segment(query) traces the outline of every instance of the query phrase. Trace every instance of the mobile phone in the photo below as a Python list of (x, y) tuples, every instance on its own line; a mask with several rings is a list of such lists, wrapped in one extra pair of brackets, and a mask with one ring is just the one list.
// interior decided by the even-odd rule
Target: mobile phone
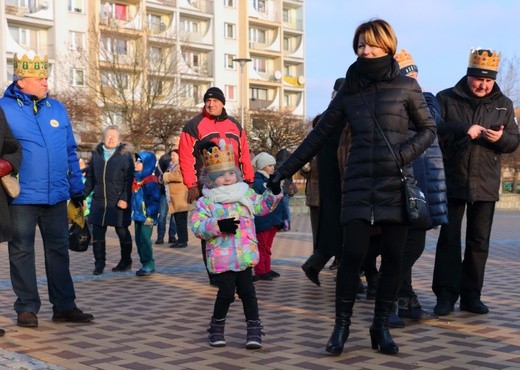
[(493, 125), (489, 127), (491, 128), (490, 129), (494, 131), (499, 131), (501, 127), (501, 125)]

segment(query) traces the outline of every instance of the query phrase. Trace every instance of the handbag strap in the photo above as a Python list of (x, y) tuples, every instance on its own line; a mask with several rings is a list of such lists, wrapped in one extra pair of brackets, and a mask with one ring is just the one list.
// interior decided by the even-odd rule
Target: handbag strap
[(403, 181), (407, 180), (405, 176), (394, 151), (389, 142), (376, 117), (372, 109), (368, 103), (365, 96), (361, 90), (360, 89), (360, 93), (367, 108), (375, 124), (383, 138), (391, 153), (394, 160), (395, 161), (399, 171), (400, 176), (401, 176)]

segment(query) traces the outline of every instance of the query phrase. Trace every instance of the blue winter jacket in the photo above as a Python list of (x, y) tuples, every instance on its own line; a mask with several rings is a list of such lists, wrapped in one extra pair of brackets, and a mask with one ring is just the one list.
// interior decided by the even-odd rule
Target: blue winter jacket
[[(84, 187), (76, 151), (77, 147), (70, 120), (63, 104), (58, 101), (48, 97), (38, 100), (33, 100), (34, 96), (23, 93), (13, 82), (5, 91), (4, 97), (0, 99), (0, 107), (4, 110), (6, 118), (14, 136), (20, 143), (22, 147), (23, 158), (19, 173), (21, 191), (19, 196), (11, 204), (40, 204), (53, 205), (72, 197), (82, 195)], [(34, 106), (38, 108), (34, 114)]]
[(152, 175), (156, 165), (156, 156), (150, 152), (139, 152), (135, 154), (136, 160), (141, 159), (143, 166), (142, 171), (134, 173), (134, 180), (132, 186), (132, 220), (137, 221), (145, 222), (147, 218), (152, 218), (156, 225), (159, 209), (160, 191), (156, 176)]
[[(266, 215), (262, 216), (256, 216), (254, 220), (257, 233), (263, 231), (270, 229), (274, 227), (283, 228), (284, 218), (287, 213), (285, 209), (285, 203), (281, 201), (272, 212)], [(260, 194), (264, 193), (266, 189), (266, 185), (268, 178), (259, 172), (255, 172), (253, 187), (256, 193)]]

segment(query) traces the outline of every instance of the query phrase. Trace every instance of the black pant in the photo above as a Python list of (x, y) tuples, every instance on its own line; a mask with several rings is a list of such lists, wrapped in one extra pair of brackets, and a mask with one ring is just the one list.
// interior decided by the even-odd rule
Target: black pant
[[(92, 226), (92, 238), (93, 242), (100, 241), (105, 242), (106, 236), (107, 226), (96, 225), (94, 223)], [(120, 243), (123, 244), (132, 243), (132, 239), (131, 234), (128, 227), (115, 227), (116, 235), (117, 233)]]
[(178, 242), (183, 243), (187, 243), (188, 241), (188, 231), (187, 227), (188, 227), (187, 221), (188, 213), (187, 211), (183, 212), (178, 212), (173, 214), (174, 217), (177, 230)]
[[(481, 202), (469, 203), (462, 199), (448, 198), (448, 214), (449, 224), (442, 226), (437, 244), (432, 289), (438, 300), (446, 300), (453, 305), (459, 297), (466, 300), (480, 299), (483, 284), (485, 268), (489, 250), (489, 243), (495, 207), (495, 202)], [(461, 262), (461, 233), (462, 221), (467, 206), (467, 221), (464, 260)]]
[(423, 252), (425, 247), (426, 229), (420, 229), (410, 226), (407, 237), (403, 253), (403, 257), (400, 288), (399, 293), (399, 297), (412, 297), (416, 295), (412, 286), (412, 268)]
[(258, 305), (256, 295), (256, 291), (252, 279), (252, 268), (247, 268), (246, 270), (237, 272), (233, 271), (229, 271), (212, 275), (218, 284), (219, 288), (214, 306), (213, 318), (218, 319), (225, 319), (231, 303), (235, 301), (235, 290), (241, 300), (246, 320), (259, 320)]
[[(344, 232), (344, 246), (340, 264), (337, 275), (336, 296), (347, 300), (354, 301), (356, 297), (359, 280), (359, 271), (369, 247), (372, 226), (365, 221), (347, 223), (343, 228)], [(397, 292), (399, 288), (402, 265), (402, 258), (403, 250), (407, 235), (408, 228), (408, 224), (394, 224), (386, 223), (380, 224), (381, 230), (381, 238), (382, 256), (380, 272), (376, 292), (376, 299), (386, 301), (395, 301), (397, 298)]]

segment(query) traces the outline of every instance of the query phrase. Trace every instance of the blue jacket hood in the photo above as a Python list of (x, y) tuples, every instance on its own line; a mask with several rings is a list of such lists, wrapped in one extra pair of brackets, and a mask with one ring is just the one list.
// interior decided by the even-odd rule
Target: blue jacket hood
[(141, 159), (143, 165), (143, 169), (139, 172), (135, 172), (135, 178), (137, 181), (141, 181), (148, 176), (153, 174), (156, 164), (156, 157), (154, 153), (148, 152), (139, 152), (134, 154), (136, 159)]

